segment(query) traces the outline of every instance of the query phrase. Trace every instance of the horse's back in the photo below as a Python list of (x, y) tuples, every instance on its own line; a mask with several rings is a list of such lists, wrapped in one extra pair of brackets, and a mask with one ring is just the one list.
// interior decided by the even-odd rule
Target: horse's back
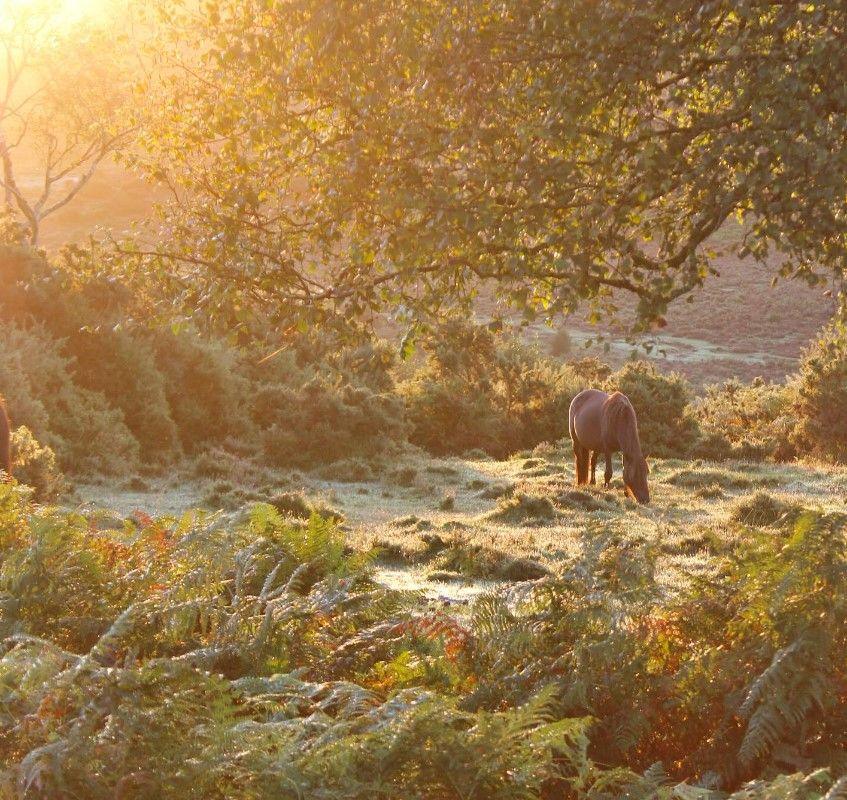
[(609, 396), (606, 392), (595, 389), (585, 389), (576, 395), (571, 402), (569, 412), (569, 429), (572, 439), (590, 450), (602, 450), (602, 419), (603, 407)]

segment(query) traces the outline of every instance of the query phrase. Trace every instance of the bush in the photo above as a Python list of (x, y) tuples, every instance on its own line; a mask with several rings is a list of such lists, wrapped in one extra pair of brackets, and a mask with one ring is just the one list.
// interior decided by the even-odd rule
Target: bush
[(265, 458), (272, 466), (293, 466), (305, 468), (358, 455), (373, 455), (406, 438), (402, 404), (396, 397), (376, 392), (367, 387), (352, 385), (343, 378), (331, 379), (316, 375), (303, 385), (266, 384), (255, 391), (253, 402), (253, 420), (260, 431), (260, 438)]
[(400, 385), (399, 392), (404, 399), (411, 428), (410, 441), (436, 454), (455, 454), (480, 449), (491, 455), (501, 457), (517, 450), (531, 448), (543, 441), (559, 439), (566, 434), (568, 405), (583, 385), (570, 367), (553, 364), (517, 340), (494, 333), (486, 327), (452, 321), (424, 342), (426, 362), (412, 377)]
[(39, 443), (28, 428), (21, 426), (12, 431), (11, 442), (12, 457), (14, 468), (14, 476), (19, 483), (25, 484), (33, 488), (35, 499), (41, 501), (55, 500), (61, 496), (66, 488), (64, 477), (59, 469), (55, 453), (50, 448)]
[(563, 326), (556, 331), (550, 341), (549, 346), (549, 354), (555, 358), (562, 358), (570, 355), (573, 349), (573, 341), (567, 328)]
[(841, 326), (831, 325), (804, 354), (795, 384), (796, 394), (794, 402), (797, 424), (793, 437), (793, 442), (801, 454), (810, 454), (830, 461), (847, 462), (847, 334)]
[(0, 326), (0, 393), (6, 397), (11, 419), (15, 425), (25, 425), (40, 442), (54, 451), (64, 469), (119, 475), (135, 470), (138, 465), (139, 445), (125, 424), (121, 413), (110, 406), (103, 394), (80, 387), (73, 379), (73, 363), (60, 353), (56, 343), (41, 326), (25, 330), (7, 324)]
[(247, 405), (250, 392), (249, 382), (243, 372), (235, 350), (217, 342), (204, 341), (196, 334), (184, 333), (177, 335), (162, 331), (154, 336), (155, 363), (162, 376), (164, 394), (182, 446), (186, 452), (192, 453), (203, 447), (223, 444), (229, 437), (247, 437), (253, 432), (247, 415)]
[[(140, 330), (132, 334), (124, 330), (90, 332), (82, 329), (70, 338), (65, 349), (72, 354), (75, 360), (74, 378), (81, 386), (101, 393), (113, 407), (121, 411), (127, 426), (143, 447), (145, 463), (167, 463), (176, 459), (181, 453), (179, 434), (166, 393), (165, 380), (157, 365), (154, 352)], [(202, 403), (206, 396), (204, 392), (198, 392), (191, 396), (192, 401)]]
[(630, 399), (637, 414), (640, 439), (645, 454), (661, 458), (672, 458), (686, 455), (698, 438), (698, 424), (689, 407), (693, 397), (691, 389), (685, 378), (677, 373), (663, 374), (658, 372), (652, 364), (644, 361), (629, 362), (609, 377), (605, 387), (607, 391), (620, 391)]
[(769, 459), (784, 461), (791, 459), (797, 454), (792, 440), (795, 424), (793, 409), (795, 390), (789, 385), (767, 383), (757, 378), (750, 384), (744, 384), (735, 378), (720, 384), (707, 387), (705, 396), (695, 403), (694, 410), (700, 424), (701, 434), (694, 448), (694, 455), (713, 460), (733, 459), (756, 460)]
[(580, 359), (569, 361), (568, 364), (584, 384), (583, 388), (598, 388), (605, 384), (612, 373), (611, 367), (594, 356), (588, 356)]

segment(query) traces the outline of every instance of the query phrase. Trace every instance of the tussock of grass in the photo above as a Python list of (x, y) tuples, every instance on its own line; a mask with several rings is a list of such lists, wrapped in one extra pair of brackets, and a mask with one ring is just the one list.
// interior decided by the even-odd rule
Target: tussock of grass
[(367, 482), (375, 480), (375, 470), (369, 462), (359, 458), (347, 458), (325, 465), (316, 472), (323, 480), (335, 481), (346, 483)]
[(497, 500), (498, 499), (511, 496), (513, 493), (515, 488), (514, 484), (493, 484), (480, 491), (477, 496), (483, 499)]
[(239, 509), (251, 503), (268, 501), (267, 495), (254, 490), (234, 486), (231, 482), (224, 480), (215, 483), (204, 496), (202, 502), (205, 507), (214, 510), (222, 510), (231, 511)]
[(466, 580), (466, 576), (458, 572), (447, 570), (435, 570), (427, 574), (427, 580), (432, 581), (449, 583), (450, 582), (460, 582)]
[(443, 511), (451, 511), (455, 510), (456, 500), (455, 495), (451, 493), (447, 493), (443, 498), (439, 504), (439, 509)]
[(663, 482), (682, 488), (698, 489), (718, 487), (722, 489), (746, 489), (758, 487), (779, 485), (780, 480), (772, 476), (751, 475), (736, 471), (713, 468), (684, 468), (667, 476)]
[(501, 499), (495, 510), (486, 515), (486, 519), (497, 522), (502, 522), (508, 524), (527, 524), (548, 522), (556, 518), (556, 510), (549, 498), (545, 496), (530, 495), (525, 493), (520, 493), (510, 497)]
[(695, 527), (674, 531), (664, 537), (661, 543), (662, 551), (669, 554), (693, 556), (704, 551), (711, 554), (721, 552), (725, 546), (725, 542), (714, 529), (704, 526), (695, 526)]
[(445, 465), (436, 464), (434, 465), (428, 465), (425, 469), (427, 473), (448, 477), (453, 477), (459, 475), (459, 470), (453, 467)]
[(488, 578), (510, 580), (514, 581), (533, 580), (549, 575), (549, 570), (538, 562), (528, 558), (516, 558), (492, 548), (457, 540), (452, 542), (438, 555), (433, 564), (437, 567), (436, 571), (471, 578)]
[(722, 487), (716, 484), (700, 487), (694, 492), (694, 496), (704, 499), (722, 499), (726, 496)]
[(415, 515), (409, 515), (404, 517), (399, 518), (392, 521), (391, 526), (396, 528), (416, 530), (430, 530), (433, 526), (429, 520), (423, 519)]
[(459, 520), (450, 520), (442, 524), (441, 528), (445, 531), (452, 532), (450, 531), (468, 530), (471, 526), (466, 523)]
[(414, 486), (418, 475), (417, 469), (410, 467), (402, 467), (393, 471), (389, 477), (389, 482), (400, 487), (407, 488)]
[(576, 489), (572, 489), (564, 492), (557, 496), (556, 501), (559, 506), (569, 509), (579, 509), (587, 511), (595, 511), (615, 508), (619, 508), (620, 504), (614, 496), (610, 494), (602, 496), (597, 495), (589, 492)]
[(527, 558), (517, 558), (515, 559), (509, 559), (501, 568), (498, 572), (498, 577), (509, 580), (521, 581), (522, 580), (537, 580), (550, 574), (549, 570), (537, 561)]
[(781, 500), (765, 492), (760, 491), (749, 497), (743, 498), (736, 502), (732, 509), (730, 516), (732, 521), (755, 527), (765, 527), (772, 526), (782, 521), (790, 521), (800, 510), (799, 506)]

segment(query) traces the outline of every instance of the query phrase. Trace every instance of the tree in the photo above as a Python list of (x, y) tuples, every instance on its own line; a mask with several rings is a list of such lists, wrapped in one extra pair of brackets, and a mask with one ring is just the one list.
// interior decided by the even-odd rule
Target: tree
[(354, 317), (382, 308), (422, 318), (449, 303), (468, 303), (486, 283), (530, 314), (570, 311), (587, 299), (599, 310), (614, 311), (619, 290), (636, 295), (641, 327), (659, 320), (668, 303), (699, 288), (710, 273), (710, 237), (733, 216), (745, 224), (738, 252), (762, 260), (773, 250), (785, 256), (780, 273), (816, 282), (831, 274), (841, 280), (847, 256), (845, 181), (847, 174), (847, 98), (841, 78), (847, 68), (847, 11), (840, 2), (786, 3), (769, 0), (357, 0), (205, 0), (200, 14), (169, 0), (163, 7), (158, 69), (147, 88), (142, 151), (130, 160), (169, 186), (174, 199), (160, 219), (157, 246), (124, 245), (138, 276), (160, 275), (179, 307), (239, 324), (257, 307), (281, 325), (312, 314)]
[(0, 11), (0, 183), (5, 208), (22, 216), (30, 244), (37, 245), (43, 220), (73, 201), (98, 168), (127, 138), (129, 130), (121, 125), (119, 116), (126, 84), (113, 33), (80, 23), (70, 26), (62, 3), (51, 0), (12, 4)]

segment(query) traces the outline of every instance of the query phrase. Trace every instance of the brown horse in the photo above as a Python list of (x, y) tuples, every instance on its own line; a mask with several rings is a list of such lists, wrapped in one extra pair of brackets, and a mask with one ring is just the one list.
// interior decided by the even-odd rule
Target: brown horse
[(650, 497), (647, 481), (648, 465), (642, 453), (635, 410), (627, 397), (618, 391), (611, 394), (593, 389), (585, 389), (574, 398), (569, 408), (569, 429), (573, 444), (577, 486), (589, 483), (594, 484), (598, 454), (602, 452), (605, 457), (605, 485), (608, 489), (612, 476), (612, 453), (620, 451), (623, 455), (623, 477), (626, 493), (642, 504), (649, 503)]
[(4, 470), (7, 476), (11, 476), (12, 472), (10, 445), (11, 431), (9, 419), (7, 415), (3, 401), (0, 398), (0, 469)]

